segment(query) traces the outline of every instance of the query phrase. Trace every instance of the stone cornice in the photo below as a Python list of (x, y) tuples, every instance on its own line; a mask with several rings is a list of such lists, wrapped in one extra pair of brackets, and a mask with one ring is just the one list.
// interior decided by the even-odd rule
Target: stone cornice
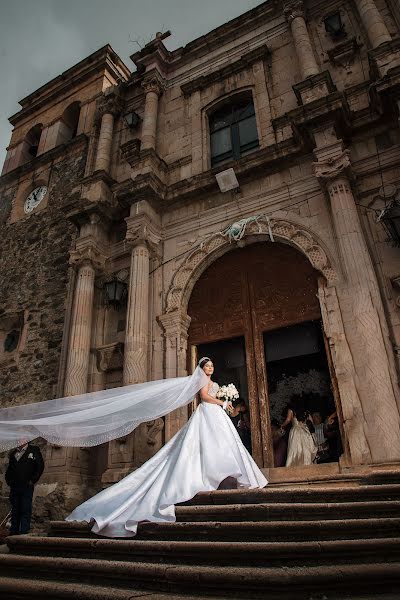
[(270, 50), (265, 44), (241, 56), (239, 59), (216, 70), (206, 75), (200, 76), (182, 85), (181, 89), (185, 97), (188, 96), (196, 91), (204, 89), (216, 81), (222, 80), (234, 74), (242, 71), (256, 62), (260, 60), (263, 60), (270, 55)]
[(251, 31), (262, 22), (266, 22), (282, 14), (280, 2), (265, 2), (215, 29), (205, 35), (198, 38), (192, 41), (184, 47), (178, 49), (171, 53), (172, 66), (186, 64), (211, 52), (235, 40), (244, 35), (247, 31)]
[(166, 203), (184, 200), (192, 197), (210, 193), (218, 193), (219, 189), (215, 177), (218, 172), (226, 168), (233, 167), (236, 174), (240, 177), (241, 181), (245, 181), (259, 171), (266, 174), (275, 170), (278, 162), (282, 165), (285, 160), (290, 161), (304, 152), (303, 147), (292, 138), (275, 145), (252, 152), (238, 160), (225, 163), (217, 168), (211, 169), (200, 174), (180, 181), (169, 186), (165, 185), (155, 173), (148, 173), (139, 175), (133, 180), (128, 180), (114, 186), (113, 191), (118, 201), (123, 205), (129, 205), (141, 198), (149, 200), (160, 211)]
[(87, 146), (88, 142), (88, 137), (82, 133), (66, 143), (57, 145), (57, 146), (25, 163), (0, 177), (0, 188), (4, 185), (8, 185), (14, 181), (17, 183), (19, 179), (32, 171), (34, 171), (50, 162), (53, 162), (67, 152), (66, 158), (69, 158), (76, 150), (82, 146)]
[(83, 82), (95, 73), (108, 72), (114, 77), (116, 81), (125, 80), (129, 79), (130, 71), (120, 58), (110, 46), (108, 44), (61, 74), (19, 102), (23, 109), (9, 118), (9, 122), (14, 125), (30, 115), (36, 112), (44, 106), (50, 104), (62, 95), (72, 88)]

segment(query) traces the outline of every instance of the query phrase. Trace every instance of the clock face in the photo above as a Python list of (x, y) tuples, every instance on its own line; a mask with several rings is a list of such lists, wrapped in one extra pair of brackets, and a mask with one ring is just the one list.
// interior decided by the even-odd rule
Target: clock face
[(40, 186), (33, 190), (28, 196), (25, 201), (24, 206), (24, 210), (27, 214), (31, 212), (38, 206), (45, 196), (47, 192), (47, 186)]

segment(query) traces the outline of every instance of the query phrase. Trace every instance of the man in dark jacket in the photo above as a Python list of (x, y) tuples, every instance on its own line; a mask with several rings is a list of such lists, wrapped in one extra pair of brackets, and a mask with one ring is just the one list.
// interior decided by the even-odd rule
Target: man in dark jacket
[(11, 516), (11, 524), (10, 535), (24, 534), (29, 533), (31, 517), (34, 486), (42, 475), (44, 468), (44, 462), (39, 447), (24, 442), (10, 453), (8, 467), (6, 471), (5, 478), (7, 483), (10, 488)]

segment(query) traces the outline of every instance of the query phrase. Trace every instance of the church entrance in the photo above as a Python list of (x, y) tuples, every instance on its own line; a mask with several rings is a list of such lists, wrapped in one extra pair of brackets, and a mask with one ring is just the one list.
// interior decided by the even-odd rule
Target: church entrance
[[(209, 356), (215, 363), (215, 379), (220, 385), (234, 383), (239, 391), (242, 411), (241, 427), (249, 428), (251, 453), (259, 465), (264, 467), (283, 466), (285, 460), (277, 455), (275, 441), (281, 439), (280, 446), (287, 444), (290, 425), (281, 430), (289, 409), (295, 404), (298, 411), (312, 415), (315, 421), (327, 419), (336, 413), (337, 396), (333, 371), (330, 365), (329, 349), (326, 347), (317, 292), (319, 275), (303, 255), (291, 247), (282, 243), (260, 242), (227, 253), (211, 265), (196, 282), (189, 302), (188, 311), (191, 321), (189, 331), (190, 369), (200, 356)], [(324, 455), (323, 461), (338, 459)], [(245, 442), (247, 434), (241, 437)]]

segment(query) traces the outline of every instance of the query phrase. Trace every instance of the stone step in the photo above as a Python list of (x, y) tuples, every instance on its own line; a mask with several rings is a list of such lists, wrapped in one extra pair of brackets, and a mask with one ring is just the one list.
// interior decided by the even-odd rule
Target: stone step
[(375, 518), (371, 519), (343, 519), (314, 521), (273, 521), (269, 522), (261, 521), (235, 522), (189, 522), (155, 523), (144, 522), (139, 524), (137, 539), (170, 540), (215, 540), (246, 541), (290, 541), (294, 539), (306, 541), (329, 539), (364, 539), (380, 537), (396, 537), (400, 529), (400, 518)]
[(347, 564), (369, 562), (375, 563), (400, 561), (400, 538), (391, 538), (356, 540), (339, 540), (295, 542), (243, 542), (239, 544), (235, 542), (155, 541), (63, 538), (31, 536), (11, 536), (7, 541), (11, 553), (20, 555), (102, 559), (119, 561), (185, 564), (200, 564), (254, 566), (325, 564)]
[(400, 484), (389, 483), (391, 484), (363, 485), (352, 485), (341, 487), (337, 485), (309, 485), (285, 486), (271, 485), (261, 489), (247, 489), (221, 490), (199, 493), (193, 499), (181, 504), (187, 506), (196, 505), (233, 504), (298, 503), (355, 502), (362, 501), (366, 502), (380, 500), (400, 500)]
[[(87, 600), (133, 600), (136, 598), (144, 600), (199, 600), (198, 596), (194, 597), (190, 595), (173, 594), (140, 590), (128, 589), (119, 589), (99, 586), (92, 583), (88, 585), (75, 582), (57, 582), (37, 579), (28, 581), (25, 579), (17, 579), (10, 577), (1, 577), (0, 582), (0, 597), (6, 600), (42, 599), (46, 597), (50, 600), (66, 600), (70, 599)], [(207, 595), (207, 600), (216, 600), (215, 596), (211, 597)], [(392, 598), (387, 598), (387, 600), (392, 600)]]
[[(176, 506), (176, 517), (178, 522), (209, 522), (213, 521), (226, 522), (249, 521), (270, 521), (305, 520), (309, 521), (318, 520), (327, 520), (367, 518), (380, 518), (400, 515), (400, 501), (364, 502), (360, 501), (352, 503), (348, 502), (338, 503), (288, 503), (266, 504), (207, 505), (191, 506)], [(51, 521), (50, 526), (50, 534), (57, 536), (85, 537), (90, 534), (91, 525), (85, 522)]]
[(86, 559), (36, 557), (7, 554), (0, 556), (0, 576), (18, 578), (19, 582), (25, 579), (27, 587), (35, 579), (66, 583), (67, 582), (115, 588), (119, 590), (128, 589), (132, 586), (136, 590), (155, 590), (180, 593), (196, 589), (197, 594), (208, 593), (223, 596), (237, 594), (242, 598), (250, 597), (254, 594), (268, 592), (268, 598), (304, 598), (304, 593), (310, 594), (323, 591), (367, 592), (371, 594), (376, 590), (380, 593), (400, 590), (400, 563), (304, 566), (300, 567), (244, 567), (233, 565), (226, 567), (214, 566), (139, 563)]

